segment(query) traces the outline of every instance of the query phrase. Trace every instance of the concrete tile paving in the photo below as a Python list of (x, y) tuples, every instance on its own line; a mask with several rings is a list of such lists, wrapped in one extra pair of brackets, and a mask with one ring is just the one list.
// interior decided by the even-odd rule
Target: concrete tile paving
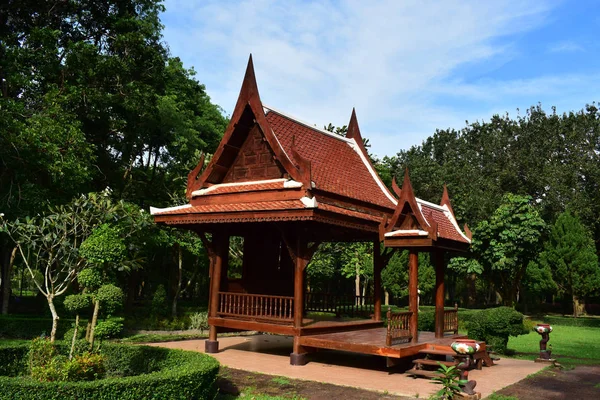
[[(304, 366), (290, 366), (289, 361), (289, 354), (292, 350), (292, 341), (290, 337), (271, 335), (256, 335), (219, 338), (220, 353), (212, 355), (225, 366), (238, 369), (266, 374), (284, 376), (295, 379), (301, 379), (354, 387), (399, 395), (426, 398), (437, 390), (438, 386), (425, 379), (415, 379), (404, 374), (391, 371), (385, 368), (385, 359), (380, 357), (333, 351), (325, 351), (311, 354), (309, 363)], [(546, 366), (530, 361), (502, 358), (495, 366), (471, 371), (469, 378), (477, 381), (477, 390), (485, 397), (492, 393), (521, 380), (527, 376), (542, 370)], [(204, 340), (168, 342), (152, 344), (156, 346), (204, 352)]]

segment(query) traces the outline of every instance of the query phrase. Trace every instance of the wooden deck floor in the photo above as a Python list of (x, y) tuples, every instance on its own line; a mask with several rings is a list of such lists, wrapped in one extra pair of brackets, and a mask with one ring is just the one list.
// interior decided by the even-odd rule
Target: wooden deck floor
[(348, 319), (328, 317), (312, 318), (304, 318), (301, 329), (295, 329), (290, 322), (285, 323), (255, 319), (230, 317), (226, 318), (216, 318), (210, 317), (208, 322), (213, 325), (224, 328), (244, 330), (253, 330), (263, 332), (286, 335), (299, 336), (329, 333), (342, 330), (346, 332), (355, 330), (376, 328), (383, 327), (383, 321), (378, 322), (371, 319)]
[(461, 335), (448, 335), (443, 338), (436, 339), (433, 332), (419, 332), (419, 338), (417, 343), (405, 343), (392, 346), (389, 347), (385, 346), (386, 338), (386, 328), (382, 327), (363, 329), (351, 331), (326, 333), (313, 335), (301, 336), (299, 340), (301, 345), (306, 347), (339, 350), (364, 354), (369, 354), (397, 358), (413, 356), (423, 349), (428, 349), (451, 350), (450, 345), (456, 338), (464, 338), (467, 336)]

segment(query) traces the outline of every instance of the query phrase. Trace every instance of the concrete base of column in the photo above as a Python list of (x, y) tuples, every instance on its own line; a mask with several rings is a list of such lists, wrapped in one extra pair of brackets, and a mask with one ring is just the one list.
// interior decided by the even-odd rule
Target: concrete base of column
[(219, 349), (219, 342), (215, 340), (209, 340), (205, 341), (205, 353), (211, 354), (218, 353)]

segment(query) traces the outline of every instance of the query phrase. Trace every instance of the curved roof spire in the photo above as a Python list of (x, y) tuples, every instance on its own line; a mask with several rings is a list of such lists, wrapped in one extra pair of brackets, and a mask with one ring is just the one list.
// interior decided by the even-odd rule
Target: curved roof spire
[(346, 138), (350, 139), (354, 139), (366, 158), (369, 160), (369, 156), (364, 145), (364, 142), (361, 134), (356, 115), (355, 108), (353, 108), (349, 124), (347, 130)]
[(442, 206), (446, 205), (447, 206), (449, 211), (451, 212), (453, 217), (455, 217), (455, 215), (452, 207), (451, 202), (446, 184), (444, 184), (443, 189), (444, 187), (443, 193), (440, 204)]

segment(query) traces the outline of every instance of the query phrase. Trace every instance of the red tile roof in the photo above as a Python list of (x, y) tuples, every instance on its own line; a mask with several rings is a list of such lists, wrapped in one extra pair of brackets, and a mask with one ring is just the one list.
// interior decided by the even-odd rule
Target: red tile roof
[[(422, 214), (430, 225), (435, 221), (438, 225), (438, 236), (443, 238), (460, 242), (469, 243), (469, 240), (463, 236), (457, 226), (455, 226), (453, 222), (454, 218), (449, 212), (446, 213), (439, 208), (435, 208), (421, 202), (420, 202), (422, 209)], [(447, 216), (448, 213), (451, 216)]]
[(362, 158), (354, 140), (341, 137), (337, 138), (334, 134), (328, 134), (282, 114), (267, 107), (266, 118), (279, 142), (288, 156), (291, 154), (292, 140), (294, 137), (296, 149), (302, 157), (310, 160), (311, 164), (312, 179), (315, 183), (317, 189), (392, 209), (396, 206), (388, 196), (387, 191), (374, 171), (375, 176), (371, 173), (371, 168)]
[(338, 207), (330, 204), (324, 203), (318, 203), (317, 209), (332, 212), (352, 217), (364, 219), (377, 222), (381, 222), (381, 217), (376, 216), (362, 212), (351, 210), (344, 208)]
[(235, 184), (221, 184), (212, 186), (206, 189), (202, 189), (202, 194), (193, 194), (193, 198), (200, 195), (212, 195), (232, 193), (241, 193), (255, 191), (263, 191), (270, 190), (287, 189), (284, 185), (285, 179), (277, 179), (279, 180), (268, 181), (242, 182)]
[(283, 200), (281, 201), (269, 201), (246, 203), (217, 204), (211, 205), (204, 205), (181, 208), (165, 211), (158, 211), (152, 215), (158, 216), (163, 215), (174, 215), (220, 213), (229, 212), (260, 211), (288, 210), (297, 209), (303, 209), (307, 207), (299, 200)]

